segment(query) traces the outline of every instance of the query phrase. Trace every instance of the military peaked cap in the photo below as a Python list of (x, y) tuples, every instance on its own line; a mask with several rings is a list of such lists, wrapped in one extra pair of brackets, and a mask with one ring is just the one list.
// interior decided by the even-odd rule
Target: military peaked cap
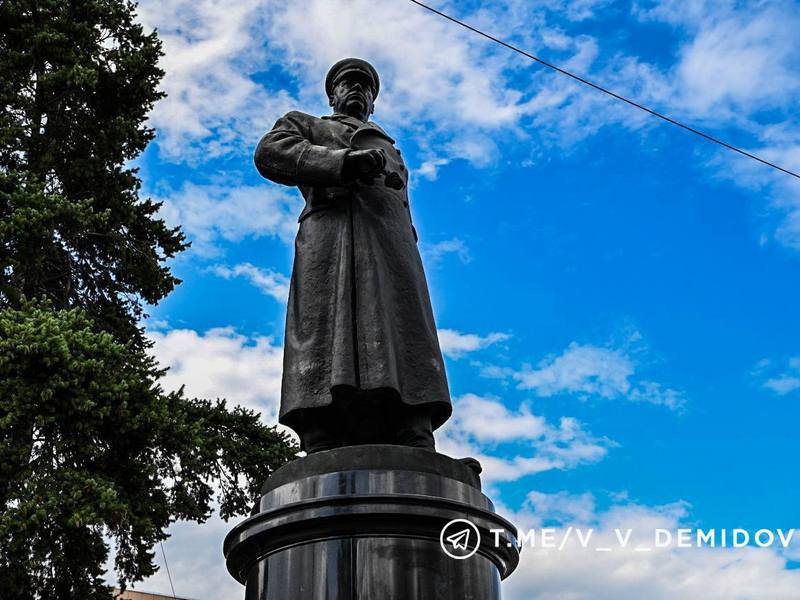
[(377, 97), (380, 86), (380, 80), (377, 72), (371, 64), (364, 60), (356, 58), (346, 58), (339, 61), (332, 66), (328, 72), (325, 82), (325, 88), (326, 92), (329, 97), (333, 94), (334, 87), (339, 78), (349, 72), (357, 71), (367, 76), (372, 80), (374, 89), (374, 96)]

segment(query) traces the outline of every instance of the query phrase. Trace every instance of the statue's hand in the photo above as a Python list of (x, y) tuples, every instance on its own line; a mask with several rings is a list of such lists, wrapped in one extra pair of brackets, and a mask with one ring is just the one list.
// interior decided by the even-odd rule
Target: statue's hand
[(351, 150), (347, 155), (344, 162), (343, 173), (343, 179), (350, 181), (362, 177), (379, 173), (385, 167), (386, 159), (382, 151), (378, 149), (367, 149), (365, 150)]

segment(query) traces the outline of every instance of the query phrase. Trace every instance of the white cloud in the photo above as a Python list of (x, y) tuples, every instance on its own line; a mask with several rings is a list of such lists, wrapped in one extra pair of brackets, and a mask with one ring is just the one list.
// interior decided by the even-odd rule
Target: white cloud
[(537, 527), (541, 527), (543, 523), (555, 520), (561, 523), (567, 523), (577, 525), (592, 525), (595, 521), (595, 498), (591, 493), (573, 494), (563, 491), (551, 494), (533, 491), (528, 493), (524, 509), (530, 509), (534, 518), (530, 520), (535, 522)]
[(775, 233), (775, 238), (782, 244), (796, 251), (800, 251), (800, 193), (796, 189), (782, 193), (785, 195), (777, 197), (774, 203), (785, 216)]
[[(496, 399), (467, 394), (455, 399), (453, 417), (437, 433), (437, 445), (439, 451), (454, 457), (471, 456), (480, 460), (484, 470), (482, 477), (485, 482), (514, 481), (525, 476), (556, 469), (569, 469), (600, 460), (607, 454), (607, 448), (614, 445), (610, 440), (597, 438), (586, 432), (577, 420), (565, 416), (555, 423), (532, 413), (528, 406), (523, 406), (517, 411), (512, 411)], [(517, 443), (527, 449), (524, 454), (513, 449), (497, 452), (496, 445)]]
[[(591, 494), (573, 495), (563, 492), (548, 494), (533, 492), (511, 519), (520, 529), (541, 528), (545, 521), (557, 520), (555, 539), (559, 544), (569, 525), (594, 529), (588, 549), (582, 548), (573, 532), (563, 550), (524, 547), (518, 569), (504, 584), (504, 597), (508, 600), (548, 600), (552, 599), (587, 600), (638, 600), (645, 598), (656, 600), (789, 600), (795, 598), (800, 581), (800, 571), (787, 569), (783, 552), (777, 548), (678, 548), (674, 546), (654, 548), (654, 530), (659, 527), (674, 532), (679, 528), (698, 527), (690, 520), (689, 506), (682, 502), (658, 506), (646, 506), (629, 503), (616, 503), (604, 511), (597, 511)], [(628, 528), (634, 530), (628, 546), (622, 550), (615, 528), (624, 536)], [(596, 552), (594, 547), (610, 547), (612, 552)], [(651, 547), (651, 552), (637, 551), (635, 547)]]
[[(499, 154), (494, 137), (500, 129), (521, 136), (521, 119), (547, 110), (553, 127), (561, 123), (561, 107), (525, 97), (526, 91), (509, 85), (509, 76), (524, 63), (507, 52), (409, 3), (375, 3), (368, 0), (304, 0), (303, 4), (245, 0), (232, 8), (219, 0), (177, 1), (166, 3), (144, 0), (138, 9), (145, 27), (157, 27), (166, 52), (162, 64), (167, 74), (161, 86), (169, 96), (157, 104), (150, 121), (158, 130), (157, 143), (169, 160), (198, 162), (232, 152), (250, 153), (258, 138), (284, 111), (300, 107), (309, 112), (328, 112), (322, 84), (328, 67), (343, 56), (363, 56), (375, 64), (383, 78), (375, 114), (378, 121), (407, 131), (423, 149), (422, 176), (435, 177), (437, 168), (459, 157), (481, 167), (492, 163)], [(515, 2), (492, 5), (509, 24), (530, 23), (526, 33), (539, 45), (542, 39), (553, 41), (566, 56), (568, 66), (589, 66), (597, 52), (597, 42), (585, 35), (575, 41), (545, 22), (547, 10), (577, 20), (589, 18), (604, 2), (587, 1), (578, 3), (552, 2), (534, 9)], [(269, 70), (289, 77), (270, 89), (259, 83), (259, 73)], [(538, 78), (537, 88), (550, 87), (555, 80)], [(492, 16), (482, 10), (472, 16), (481, 21)], [(436, 153), (427, 145), (436, 137)], [(562, 89), (562, 82), (555, 82), (555, 89)]]
[[(435, 178), (439, 168), (461, 158), (481, 168), (493, 164), (502, 154), (502, 139), (530, 142), (530, 135), (560, 144), (562, 136), (573, 142), (592, 134), (606, 122), (631, 122), (630, 111), (607, 110), (608, 100), (550, 73), (537, 69), (531, 62), (409, 3), (376, 3), (365, 0), (309, 0), (302, 11), (295, 10), (296, 5), (278, 4), (270, 22), (270, 48), (300, 78), (300, 98), (306, 106), (325, 106), (319, 101), (321, 82), (331, 63), (345, 55), (363, 56), (373, 62), (383, 77), (375, 118), (393, 130), (401, 128), (421, 147), (421, 176)], [(548, 22), (548, 15), (564, 15), (575, 20), (588, 18), (604, 3), (591, 1), (579, 3), (548, 3), (494, 2), (472, 14), (459, 14), (457, 4), (443, 8), (512, 41), (522, 35), (529, 50), (556, 47), (563, 66), (589, 72), (599, 52), (598, 40), (586, 35), (571, 37)], [(522, 84), (513, 83), (516, 75), (521, 75)]]
[[(775, 373), (767, 377), (762, 384), (764, 387), (781, 396), (787, 395), (800, 389), (800, 357), (792, 357), (787, 362), (787, 368), (782, 373)], [(759, 378), (763, 377), (768, 369), (773, 366), (773, 362), (765, 359), (757, 364), (753, 371), (753, 375)]]
[(678, 54), (678, 61), (674, 70), (674, 89), (680, 94), (672, 101), (700, 118), (714, 117), (718, 119), (736, 118), (737, 113), (746, 116), (759, 110), (788, 106), (800, 91), (800, 84), (794, 72), (800, 48), (796, 33), (800, 20), (800, 11), (788, 3), (766, 3), (759, 6), (740, 6), (726, 2), (696, 2), (690, 11), (686, 9), (686, 3), (669, 0), (658, 3), (653, 10), (642, 13), (643, 17), (667, 22), (683, 28), (688, 35)]
[(243, 406), (260, 412), (264, 423), (271, 425), (276, 423), (280, 399), (282, 364), (282, 348), (274, 344), (272, 338), (260, 336), (249, 338), (235, 332), (231, 327), (211, 329), (202, 334), (190, 329), (174, 329), (167, 331), (149, 331), (148, 335), (155, 343), (153, 353), (161, 365), (170, 369), (160, 383), (168, 390), (175, 390), (184, 385), (187, 396), (211, 399), (226, 398), (230, 404)]
[[(800, 79), (796, 76), (800, 63), (800, 10), (796, 3), (780, 1), (751, 4), (746, 3), (701, 1), (688, 3), (677, 0), (662, 0), (649, 9), (637, 11), (643, 20), (661, 21), (673, 25), (684, 39), (676, 52), (676, 63), (651, 81), (658, 81), (657, 85), (647, 85), (645, 99), (663, 107), (679, 118), (692, 120), (696, 125), (739, 129), (738, 138), (749, 140), (744, 149), (794, 172), (800, 171), (800, 143), (796, 107), (800, 101)], [(782, 219), (774, 234), (775, 240), (788, 247), (800, 251), (800, 191), (792, 177), (721, 150), (710, 165), (718, 176), (757, 192)]]
[(549, 357), (540, 362), (537, 368), (524, 365), (521, 371), (514, 373), (514, 377), (519, 383), (520, 389), (531, 389), (544, 396), (550, 396), (562, 392), (595, 395), (610, 398), (625, 394), (630, 390), (631, 385), (629, 381), (635, 370), (632, 360), (620, 351), (572, 342), (561, 355)]
[(485, 336), (480, 336), (476, 334), (462, 333), (456, 330), (448, 329), (439, 329), (437, 333), (442, 352), (447, 356), (454, 359), (458, 359), (471, 352), (483, 349), (493, 344), (509, 340), (511, 336), (505, 333), (495, 332), (489, 334)]
[(499, 442), (517, 440), (536, 440), (551, 433), (551, 427), (543, 417), (531, 414), (529, 406), (523, 406), (518, 412), (513, 412), (497, 400), (478, 396), (473, 394), (466, 394), (456, 400), (457, 409), (452, 418), (452, 428), (463, 434), (468, 435), (479, 442)]
[[(741, 167), (735, 172), (753, 189), (769, 198), (770, 206), (775, 214), (779, 215), (780, 221), (775, 230), (774, 237), (777, 242), (795, 251), (800, 251), (800, 187), (797, 180), (782, 174), (776, 174), (770, 178), (765, 177), (763, 172), (757, 177), (752, 167), (747, 171)], [(766, 136), (768, 146), (761, 151), (764, 158), (800, 174), (800, 126), (793, 124), (791, 132), (776, 131), (774, 135)]]
[(287, 60), (298, 65), (302, 80), (311, 95), (318, 96), (325, 72), (337, 59), (351, 55), (368, 57), (374, 63), (383, 77), (378, 109), (391, 120), (399, 122), (408, 117), (419, 118), (421, 113), (453, 123), (467, 121), (492, 127), (514, 121), (517, 115), (519, 93), (495, 84), (488, 75), (498, 73), (498, 65), (484, 54), (485, 46), (476, 46), (469, 34), (408, 3), (376, 3), (365, 0), (309, 0), (300, 11), (294, 5), (282, 4), (277, 6), (270, 23), (271, 44), (284, 52)]
[(232, 152), (251, 153), (263, 132), (270, 128), (280, 115), (297, 105), (286, 90), (277, 88), (269, 90), (255, 82), (251, 75), (270, 66), (263, 50), (268, 3), (264, 0), (243, 0), (233, 3), (217, 0), (172, 0), (165, 2), (154, 0), (141, 0), (138, 10), (141, 20), (147, 28), (157, 28), (165, 53), (161, 65), (166, 74), (160, 87), (167, 93), (167, 98), (157, 103), (149, 122), (158, 130), (157, 142), (165, 158), (177, 161), (199, 162)]
[(154, 331), (170, 329), (170, 325), (167, 320), (159, 319), (153, 319), (148, 317), (145, 324), (147, 331)]
[[(339, 58), (351, 55), (364, 56), (375, 62), (385, 80), (379, 100), (382, 118), (396, 124), (413, 122), (426, 114), (426, 121), (440, 123), (443, 129), (464, 121), (491, 128), (515, 122), (519, 112), (519, 92), (497, 85), (487, 73), (500, 75), (500, 63), (487, 58), (468, 36), (407, 3), (373, 3), (366, 0), (306, 0), (301, 3), (275, 3), (264, 0), (246, 0), (233, 6), (220, 0), (177, 0), (166, 3), (144, 0), (139, 5), (140, 19), (147, 28), (157, 27), (166, 52), (161, 65), (167, 73), (161, 85), (169, 96), (157, 104), (150, 121), (158, 130), (157, 141), (166, 159), (200, 161), (232, 152), (250, 152), (258, 138), (283, 112), (305, 105), (309, 112), (326, 110), (327, 104), (322, 84), (326, 70)], [(268, 89), (256, 81), (257, 74), (279, 65), (300, 83), (300, 102), (284, 87)]]
[(236, 242), (248, 237), (275, 236), (288, 243), (295, 234), (297, 226), (296, 220), (302, 201), (297, 195), (277, 186), (240, 186), (220, 184), (198, 185), (187, 181), (179, 190), (169, 190), (154, 194), (154, 200), (164, 202), (160, 213), (170, 226), (180, 225), (191, 242), (193, 251), (203, 256), (213, 256), (219, 253), (219, 240)]
[(435, 180), (438, 175), (439, 168), (450, 163), (450, 159), (437, 157), (433, 157), (424, 161), (416, 170), (415, 173), (429, 180)]
[[(800, 63), (800, 11), (796, 3), (785, 1), (752, 4), (732, 2), (664, 0), (634, 4), (633, 15), (645, 21), (666, 23), (674, 27), (673, 59), (665, 64), (647, 63), (628, 49), (600, 52), (610, 45), (588, 35), (570, 35), (569, 30), (554, 28), (552, 14), (542, 15), (541, 4), (515, 1), (492, 4), (485, 12), (500, 15), (502, 24), (494, 26), (487, 16), (485, 26), (521, 45), (612, 90), (743, 147), (750, 152), (796, 172), (800, 171), (800, 138), (796, 110), (800, 97), (800, 79), (796, 76)], [(528, 78), (532, 83), (518, 122), (523, 130), (544, 144), (538, 150), (533, 139), (534, 155), (553, 145), (567, 150), (606, 126), (645, 133), (660, 123), (648, 115), (569, 80), (546, 71)], [(800, 251), (800, 189), (791, 177), (697, 139), (697, 156), (706, 163), (708, 174), (754, 191), (759, 202), (766, 200), (770, 215), (776, 214), (782, 219), (773, 231), (776, 242)], [(570, 19), (598, 16), (604, 7), (600, 2), (572, 16), (557, 0), (547, 6)], [(524, 33), (536, 22), (539, 36)]]
[(785, 549), (783, 554), (788, 560), (795, 561), (800, 561), (800, 534), (794, 536), (790, 545)]
[[(272, 3), (265, 0), (246, 0), (233, 6), (218, 0), (158, 2), (146, 0), (138, 8), (146, 27), (158, 27), (165, 49), (163, 87), (170, 96), (157, 104), (150, 121), (158, 130), (157, 142), (167, 160), (198, 162), (231, 152), (250, 154), (259, 136), (284, 112), (295, 107), (317, 114), (329, 110), (321, 85), (326, 71), (335, 60), (351, 54), (373, 60), (384, 78), (375, 118), (418, 144), (421, 176), (435, 179), (438, 169), (460, 158), (480, 167), (492, 164), (504, 153), (504, 140), (523, 141), (535, 156), (551, 146), (566, 150), (606, 126), (645, 131), (657, 122), (651, 117), (545, 69), (406, 2), (376, 3), (366, 0), (305, 0), (301, 3)], [(796, 76), (800, 55), (800, 10), (791, 2), (759, 3), (661, 1), (634, 7), (633, 18), (670, 24), (676, 30), (672, 64), (648, 64), (630, 52), (605, 50), (599, 38), (566, 30), (572, 22), (600, 17), (609, 3), (604, 0), (529, 2), (506, 0), (484, 4), (473, 13), (460, 13), (456, 3), (442, 8), (610, 88), (702, 128), (735, 128), (750, 141), (748, 149), (791, 168), (800, 169), (800, 147), (796, 119), (789, 113), (800, 99), (800, 81)], [(800, 249), (800, 191), (768, 169), (709, 146), (697, 146), (704, 156), (714, 156), (709, 172), (744, 185), (765, 185), (771, 208), (785, 217), (774, 233), (777, 242)], [(776, 129), (788, 131), (779, 142), (773, 136)]]
[(551, 10), (564, 12), (568, 19), (575, 21), (582, 21), (595, 17), (597, 12), (612, 4), (614, 0), (547, 0), (547, 5)]
[(680, 391), (666, 387), (656, 382), (636, 377), (636, 365), (633, 358), (623, 350), (589, 345), (582, 345), (572, 342), (561, 354), (548, 356), (535, 367), (525, 364), (519, 370), (492, 365), (484, 366), (481, 371), (484, 376), (498, 378), (507, 378), (517, 382), (517, 388), (524, 390), (532, 390), (540, 396), (546, 397), (562, 394), (572, 394), (584, 399), (591, 397), (610, 399), (620, 399), (662, 405), (674, 410), (681, 410), (686, 400)]
[(428, 263), (435, 266), (441, 262), (445, 256), (452, 254), (456, 255), (463, 264), (471, 263), (472, 258), (469, 249), (464, 241), (457, 238), (450, 239), (433, 244), (421, 244), (421, 253)]
[(796, 390), (800, 389), (800, 377), (794, 376), (780, 376), (780, 377), (768, 379), (764, 384), (764, 386), (780, 395), (786, 395)]
[(244, 278), (266, 295), (271, 296), (281, 303), (287, 302), (289, 291), (289, 278), (282, 274), (269, 269), (263, 269), (249, 263), (241, 263), (231, 267), (224, 265), (215, 265), (209, 268), (211, 272), (226, 279), (230, 279), (238, 277)]
[(690, 43), (682, 49), (677, 72), (680, 79), (680, 88), (684, 95), (681, 101), (694, 112), (703, 115), (718, 108), (751, 110), (758, 105), (781, 105), (798, 84), (798, 80), (782, 67), (787, 54), (792, 49), (791, 45), (778, 43), (775, 37), (786, 25), (777, 28), (773, 18), (761, 14), (746, 22), (741, 22), (734, 20), (719, 22), (701, 29)]
[(675, 389), (666, 387), (657, 382), (645, 380), (640, 380), (636, 386), (631, 389), (627, 396), (630, 401), (637, 402), (641, 402), (665, 406), (673, 410), (680, 410), (685, 406), (686, 400), (683, 393)]

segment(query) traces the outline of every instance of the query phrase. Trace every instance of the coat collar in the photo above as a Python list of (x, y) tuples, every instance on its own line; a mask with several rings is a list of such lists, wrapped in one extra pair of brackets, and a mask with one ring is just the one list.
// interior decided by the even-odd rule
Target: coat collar
[(335, 113), (331, 115), (326, 115), (321, 118), (342, 123), (346, 123), (352, 127), (358, 132), (368, 128), (378, 132), (382, 136), (387, 139), (393, 145), (395, 142), (394, 138), (384, 131), (378, 124), (373, 121), (368, 121), (365, 123), (351, 116)]
[(334, 113), (335, 114), (323, 116), (321, 118), (345, 123), (356, 129), (356, 132), (366, 129), (371, 129), (377, 131), (380, 135), (388, 140), (391, 144), (395, 144), (395, 140), (385, 132), (382, 128), (372, 121), (363, 122), (353, 117), (347, 115)]
[(365, 123), (354, 117), (347, 115), (335, 113), (334, 114), (321, 117), (323, 119), (328, 119), (337, 121), (345, 123), (356, 129), (365, 125)]

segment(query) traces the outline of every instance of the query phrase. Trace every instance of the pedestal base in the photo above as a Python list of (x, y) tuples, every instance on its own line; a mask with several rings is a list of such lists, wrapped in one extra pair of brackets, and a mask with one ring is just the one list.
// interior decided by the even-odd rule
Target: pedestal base
[[(491, 501), (481, 493), (477, 474), (457, 461), (440, 454), (415, 448), (383, 446), (355, 446), (318, 453), (294, 461), (275, 472), (263, 487), (260, 503), (252, 516), (235, 527), (226, 538), (224, 548), (228, 569), (237, 580), (246, 584), (246, 600), (500, 600), (500, 580), (515, 570), (519, 558), (514, 527), (495, 513)], [(445, 554), (439, 538), (446, 523), (462, 518), (474, 524), (480, 536), (480, 549), (470, 557), (459, 561)]]

